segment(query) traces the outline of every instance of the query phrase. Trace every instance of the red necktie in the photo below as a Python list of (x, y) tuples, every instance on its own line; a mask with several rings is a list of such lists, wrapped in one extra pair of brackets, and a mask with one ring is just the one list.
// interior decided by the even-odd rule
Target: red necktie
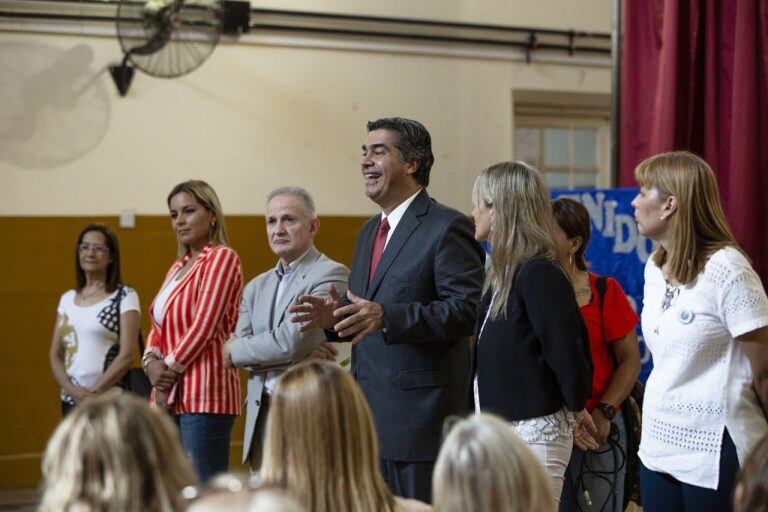
[(390, 227), (386, 216), (381, 222), (375, 239), (371, 257), (371, 263), (369, 279), (369, 286), (373, 279), (377, 266), (383, 254), (387, 238), (387, 235)]

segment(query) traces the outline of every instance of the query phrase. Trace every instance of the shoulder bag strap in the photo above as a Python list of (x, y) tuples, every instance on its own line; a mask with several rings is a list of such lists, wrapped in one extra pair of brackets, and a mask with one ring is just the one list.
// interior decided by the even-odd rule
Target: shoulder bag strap
[[(121, 303), (124, 297), (123, 294), (125, 287), (124, 285), (120, 285), (117, 296), (118, 300), (117, 308), (118, 320), (118, 344), (120, 337), (120, 327), (122, 322), (121, 311)], [(145, 348), (142, 334), (140, 326), (137, 341), (140, 351), (139, 353), (140, 357), (143, 355)], [(125, 294), (127, 297), (127, 292)]]

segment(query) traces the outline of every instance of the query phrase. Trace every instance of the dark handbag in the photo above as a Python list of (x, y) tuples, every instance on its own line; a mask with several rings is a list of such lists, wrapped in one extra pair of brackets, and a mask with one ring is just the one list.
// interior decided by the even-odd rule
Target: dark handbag
[[(637, 379), (628, 397), (621, 403), (621, 413), (624, 421), (627, 438), (626, 465), (626, 472), (624, 486), (624, 499), (622, 510), (626, 509), (630, 501), (635, 502), (638, 506), (642, 505), (639, 477), (640, 469), (640, 462), (638, 454), (641, 436), (642, 414), (643, 397), (645, 388), (643, 383)], [(607, 276), (597, 276), (595, 286), (598, 296), (601, 319), (603, 315), (603, 301), (607, 286)]]
[[(152, 387), (148, 378), (142, 368), (130, 368), (116, 385), (141, 397), (149, 398)], [(125, 293), (122, 284), (115, 299), (116, 303), (118, 343), (113, 345), (109, 350), (105, 358), (104, 369), (105, 371), (119, 353), (119, 344), (121, 321), (121, 303)], [(143, 354), (145, 348), (141, 331), (139, 330), (137, 341), (140, 349), (140, 355)]]

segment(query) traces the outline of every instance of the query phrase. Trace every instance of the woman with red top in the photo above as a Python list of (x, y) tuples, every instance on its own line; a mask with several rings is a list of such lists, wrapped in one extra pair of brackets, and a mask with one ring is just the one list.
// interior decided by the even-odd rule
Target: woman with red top
[(618, 282), (611, 277), (606, 279), (602, 298), (597, 286), (598, 276), (588, 271), (584, 255), (590, 236), (590, 217), (586, 208), (578, 202), (568, 198), (559, 198), (553, 202), (554, 215), (557, 222), (556, 239), (561, 265), (568, 271), (582, 315), (587, 325), (594, 369), (591, 395), (586, 406), (592, 417), (598, 433), (597, 438), (581, 430), (574, 433), (574, 448), (568, 468), (559, 511), (588, 510), (585, 495), (586, 490), (593, 510), (623, 511), (624, 480), (626, 469), (626, 432), (621, 414), (617, 414), (620, 405), (630, 393), (641, 369), (641, 361), (635, 328), (639, 320)]
[(231, 431), (235, 418), (240, 412), (240, 385), (237, 370), (228, 368), (222, 356), (222, 346), (235, 327), (243, 285), (242, 267), (237, 254), (229, 247), (222, 209), (214, 191), (206, 182), (193, 180), (176, 185), (168, 196), (172, 226), (177, 236), (180, 257), (171, 267), (158, 294), (150, 307), (151, 328), (143, 361), (144, 368), (154, 388), (152, 398), (157, 405), (168, 410), (179, 426), (184, 447), (191, 459), (201, 481), (206, 481), (216, 474), (228, 470)]

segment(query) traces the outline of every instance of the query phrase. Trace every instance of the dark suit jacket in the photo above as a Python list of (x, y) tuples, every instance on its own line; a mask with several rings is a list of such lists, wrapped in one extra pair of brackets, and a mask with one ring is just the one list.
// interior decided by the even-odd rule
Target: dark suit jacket
[[(478, 327), (475, 333), (476, 340), (472, 356), (472, 379), (478, 375), (480, 405), (482, 410), (494, 413), (510, 421), (534, 418), (554, 413), (565, 405), (572, 411), (582, 410), (591, 392), (592, 372), (588, 334), (570, 283), (564, 272), (553, 263), (542, 259), (533, 259), (522, 265), (517, 274), (508, 299), (506, 318), (488, 319), (478, 340), (478, 335), (490, 305), (491, 293), (486, 293), (478, 309)], [(469, 399), (470, 407), (474, 410), (474, 394), (470, 391)]]
[(402, 461), (435, 461), (440, 444), (442, 423), (445, 416), (465, 413), (470, 351), (468, 336), (472, 334), (484, 273), (484, 251), (474, 239), (474, 228), (465, 215), (432, 200), (423, 189), (409, 206), (389, 240), (378, 266), (372, 284), (368, 285), (372, 249), (381, 216), (377, 215), (365, 223), (358, 236), (348, 288), (358, 296), (381, 304), (384, 311), (384, 330), (373, 333), (352, 348), (352, 370), (372, 409), (382, 457)]

